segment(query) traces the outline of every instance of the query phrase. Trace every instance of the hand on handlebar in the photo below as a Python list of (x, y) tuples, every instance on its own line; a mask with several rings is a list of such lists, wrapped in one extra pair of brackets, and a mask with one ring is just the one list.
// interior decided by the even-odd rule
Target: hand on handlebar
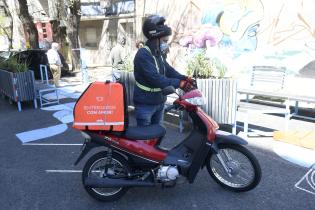
[(195, 80), (190, 77), (188, 77), (184, 80), (181, 80), (180, 83), (180, 87), (184, 92), (188, 92), (197, 88), (197, 85)]
[(186, 78), (186, 81), (190, 83), (194, 88), (197, 88), (197, 84), (196, 80), (189, 76)]

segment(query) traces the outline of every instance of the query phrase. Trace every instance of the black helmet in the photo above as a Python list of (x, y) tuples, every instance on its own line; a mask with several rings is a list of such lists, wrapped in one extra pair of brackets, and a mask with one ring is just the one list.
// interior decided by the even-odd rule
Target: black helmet
[(143, 25), (142, 30), (147, 39), (151, 40), (152, 39), (159, 38), (164, 36), (168, 36), (172, 34), (171, 28), (166, 25), (164, 25), (165, 19), (164, 17), (157, 15), (152, 15), (148, 17), (147, 17), (144, 22)]

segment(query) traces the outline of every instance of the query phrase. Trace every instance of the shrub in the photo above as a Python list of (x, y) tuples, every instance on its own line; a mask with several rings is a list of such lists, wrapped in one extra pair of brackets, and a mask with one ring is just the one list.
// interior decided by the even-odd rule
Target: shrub
[(0, 68), (14, 73), (23, 72), (27, 71), (28, 70), (28, 66), (27, 63), (22, 63), (18, 62), (18, 60), (16, 58), (12, 57), (4, 61), (0, 62)]
[(220, 78), (226, 77), (225, 76), (227, 72), (227, 68), (222, 62), (222, 61), (217, 58), (213, 58), (211, 61), (214, 69), (215, 69), (216, 74), (214, 75), (216, 76)]
[(212, 69), (210, 65), (210, 61), (205, 55), (205, 51), (203, 51), (196, 54), (188, 61), (187, 68), (187, 74), (190, 76), (195, 75), (199, 78), (208, 78), (212, 76)]
[(196, 54), (188, 61), (187, 66), (187, 75), (192, 76), (196, 75), (199, 78), (207, 79), (208, 78), (223, 78), (227, 72), (227, 67), (217, 58), (209, 58), (206, 56), (206, 52), (204, 50)]

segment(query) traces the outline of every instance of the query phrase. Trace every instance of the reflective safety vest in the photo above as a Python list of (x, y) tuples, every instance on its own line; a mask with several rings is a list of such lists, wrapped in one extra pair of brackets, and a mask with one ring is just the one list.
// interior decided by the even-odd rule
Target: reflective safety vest
[[(151, 88), (143, 85), (136, 81), (135, 80), (136, 85), (141, 89), (148, 92), (159, 92), (163, 90), (160, 88)], [(155, 62), (156, 67), (159, 73), (160, 73), (160, 69), (159, 67), (156, 59), (155, 56), (154, 57), (149, 47), (148, 46), (144, 46), (145, 49), (150, 53), (153, 58)], [(163, 57), (161, 57), (163, 62), (164, 62)], [(165, 73), (165, 68), (164, 70), (164, 75)]]

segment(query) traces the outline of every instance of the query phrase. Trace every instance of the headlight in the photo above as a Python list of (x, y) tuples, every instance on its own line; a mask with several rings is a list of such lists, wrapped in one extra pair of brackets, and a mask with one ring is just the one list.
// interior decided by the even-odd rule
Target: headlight
[(201, 106), (205, 104), (205, 99), (202, 97), (193, 97), (195, 98), (184, 99), (189, 103), (190, 103), (194, 105), (198, 105)]

